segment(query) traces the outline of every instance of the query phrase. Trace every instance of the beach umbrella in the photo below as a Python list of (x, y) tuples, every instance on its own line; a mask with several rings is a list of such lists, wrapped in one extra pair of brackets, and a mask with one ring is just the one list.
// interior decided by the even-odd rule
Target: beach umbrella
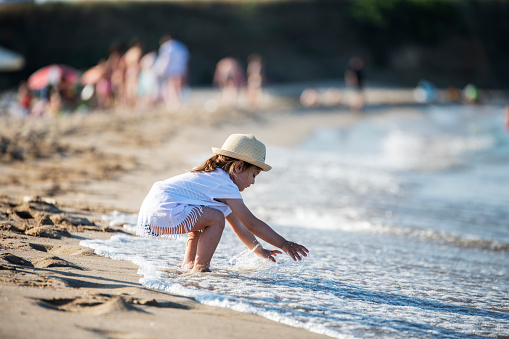
[(43, 67), (31, 75), (28, 80), (28, 86), (30, 89), (37, 90), (42, 89), (49, 85), (57, 85), (61, 80), (65, 80), (68, 84), (74, 84), (78, 81), (80, 73), (79, 71), (69, 66), (65, 65), (58, 64), (54, 64)]
[(5, 72), (10, 71), (16, 71), (24, 67), (25, 60), (23, 56), (0, 46), (0, 72), (5, 71)]

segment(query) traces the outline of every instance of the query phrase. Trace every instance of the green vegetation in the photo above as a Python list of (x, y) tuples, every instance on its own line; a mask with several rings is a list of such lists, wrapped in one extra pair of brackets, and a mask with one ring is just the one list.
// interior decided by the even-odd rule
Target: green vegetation
[(305, 81), (342, 78), (346, 63), (351, 56), (360, 55), (366, 59), (368, 80), (410, 85), (425, 77), (441, 86), (453, 85), (463, 86), (470, 81), (485, 87), (508, 87), (509, 65), (506, 61), (509, 54), (509, 2), (498, 1), (400, 0), (318, 0), (314, 1), (218, 2), (121, 2), (70, 4), (50, 3), (43, 5), (0, 6), (0, 45), (24, 54), (27, 60), (26, 68), (21, 72), (5, 73), (0, 76), (0, 89), (15, 86), (21, 80), (40, 67), (52, 63), (65, 63), (84, 70), (106, 56), (112, 43), (128, 44), (133, 37), (141, 38), (147, 50), (157, 50), (159, 38), (166, 33), (172, 34), (187, 44), (192, 54), (190, 81), (192, 85), (210, 85), (216, 61), (227, 55), (237, 57), (244, 63), (249, 54), (256, 52), (264, 56), (269, 77), (273, 82), (290, 81)]

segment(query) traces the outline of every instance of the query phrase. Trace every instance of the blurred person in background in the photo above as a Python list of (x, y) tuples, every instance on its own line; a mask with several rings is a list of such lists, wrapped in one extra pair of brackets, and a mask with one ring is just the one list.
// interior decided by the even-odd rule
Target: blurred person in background
[(137, 96), (138, 80), (140, 69), (140, 61), (142, 54), (142, 43), (136, 38), (132, 41), (131, 46), (125, 53), (123, 57), (125, 66), (125, 94), (126, 104), (131, 108), (135, 107), (137, 102)]
[(302, 91), (300, 96), (299, 99), (301, 104), (305, 107), (310, 107), (318, 105), (319, 99), (319, 92), (316, 90), (311, 88), (307, 88)]
[(107, 60), (101, 60), (98, 65), (99, 72), (100, 74), (96, 84), (96, 88), (95, 88), (98, 107), (101, 109), (108, 109), (112, 107), (114, 99), (113, 96), (113, 91), (111, 79), (112, 72), (112, 68), (110, 64)]
[(155, 63), (156, 57), (156, 52), (149, 52), (142, 57), (140, 61), (140, 70), (138, 80), (138, 85), (137, 92), (139, 103), (142, 107), (149, 107), (154, 105), (157, 100), (158, 90), (157, 77), (153, 68)]
[(108, 58), (108, 66), (111, 71), (111, 81), (113, 102), (115, 107), (125, 106), (126, 101), (125, 88), (125, 61), (123, 57), (123, 47), (119, 44), (115, 44), (110, 48), (110, 52)]
[(365, 104), (365, 100), (363, 92), (364, 82), (364, 62), (361, 58), (357, 57), (352, 57), (349, 62), (347, 68), (345, 72), (345, 82), (347, 86), (353, 89), (353, 94), (350, 98), (350, 106), (351, 110), (355, 112), (359, 112), (363, 111)]
[(57, 88), (61, 98), (62, 109), (68, 112), (73, 111), (78, 102), (78, 93), (77, 88), (75, 83), (68, 81), (63, 75), (58, 83)]
[(236, 59), (230, 57), (226, 57), (217, 62), (213, 80), (214, 85), (218, 86), (220, 90), (220, 102), (222, 106), (231, 107), (237, 105), (240, 91), (243, 86), (245, 86), (245, 76), (240, 64)]
[(49, 92), (49, 100), (47, 101), (45, 106), (43, 115), (48, 117), (55, 118), (59, 115), (63, 108), (63, 106), (62, 97), (60, 92), (57, 87), (52, 87)]
[(97, 107), (100, 109), (107, 109), (112, 106), (113, 98), (111, 79), (111, 69), (107, 60), (102, 58), (95, 66), (93, 66), (84, 72), (81, 77), (81, 84), (85, 86), (81, 92), (81, 96), (84, 101), (88, 101), (92, 96), (95, 91), (95, 98), (97, 102)]
[(463, 95), (464, 99), (467, 104), (478, 104), (480, 101), (480, 95), (479, 90), (475, 85), (471, 84), (467, 84), (464, 89), (463, 91)]
[(257, 108), (261, 104), (262, 96), (262, 88), (264, 80), (264, 72), (262, 58), (259, 54), (252, 54), (248, 57), (247, 76), (247, 90), (248, 100), (251, 108)]
[(160, 80), (161, 99), (171, 108), (179, 108), (182, 102), (182, 90), (187, 81), (189, 52), (186, 46), (181, 42), (168, 35), (164, 35), (160, 41), (160, 46), (157, 59), (154, 68)]
[(21, 82), (21, 83), (18, 88), (17, 97), (21, 115), (25, 116), (30, 114), (30, 112), (32, 101), (32, 96), (30, 92), (26, 82), (25, 81)]

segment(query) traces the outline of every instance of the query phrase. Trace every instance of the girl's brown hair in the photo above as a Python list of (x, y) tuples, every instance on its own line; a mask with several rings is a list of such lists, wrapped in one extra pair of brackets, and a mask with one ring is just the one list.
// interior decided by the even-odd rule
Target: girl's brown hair
[(220, 168), (230, 175), (234, 175), (234, 165), (239, 161), (243, 163), (242, 171), (256, 165), (253, 165), (244, 161), (236, 159), (231, 157), (220, 155), (215, 155), (208, 159), (202, 164), (192, 169), (191, 172), (211, 172), (218, 168)]

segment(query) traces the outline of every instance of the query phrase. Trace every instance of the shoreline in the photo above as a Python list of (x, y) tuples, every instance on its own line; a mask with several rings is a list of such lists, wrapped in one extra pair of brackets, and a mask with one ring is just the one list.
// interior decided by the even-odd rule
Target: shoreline
[[(268, 145), (268, 160), (270, 164), (270, 146), (289, 147), (304, 141), (318, 126), (336, 127), (350, 125), (363, 118), (363, 114), (352, 114), (346, 108), (302, 109), (287, 100), (272, 99), (270, 108), (259, 112), (248, 112), (240, 110), (226, 110), (206, 115), (196, 106), (181, 112), (169, 113), (157, 110), (141, 113), (111, 114), (101, 113), (44, 123), (14, 124), (3, 129), (2, 135), (7, 135), (12, 144), (25, 152), (23, 159), (2, 160), (4, 166), (0, 170), (4, 189), (0, 199), (0, 317), (0, 337), (21, 338), (32, 336), (40, 338), (98, 338), (196, 338), (258, 338), (269, 333), (282, 337), (325, 338), (325, 336), (249, 314), (200, 304), (192, 299), (142, 287), (136, 264), (97, 256), (91, 249), (78, 245), (84, 239), (107, 239), (124, 231), (121, 226), (109, 225), (100, 217), (115, 210), (135, 213), (154, 181), (176, 175), (196, 165), (191, 158), (211, 155), (210, 148), (221, 146), (226, 136), (232, 133), (251, 133)], [(379, 104), (385, 107), (366, 114), (370, 116), (388, 114), (413, 114), (414, 109), (405, 105), (396, 108), (391, 101)], [(400, 103), (408, 92), (392, 92)]]
[[(33, 337), (42, 338), (97, 337), (120, 338), (235, 338), (257, 338), (269, 332), (282, 337), (325, 338), (325, 336), (272, 321), (259, 316), (200, 304), (192, 299), (142, 287), (139, 282), (138, 267), (133, 263), (97, 256), (91, 249), (78, 245), (83, 239), (107, 239), (124, 231), (121, 226), (110, 226), (100, 218), (114, 210), (134, 213), (154, 181), (182, 172), (193, 166), (189, 159), (194, 155), (207, 154), (212, 146), (220, 145), (226, 135), (236, 132), (251, 132), (268, 144), (289, 145), (299, 142), (312, 128), (310, 120), (320, 123), (332, 119), (333, 115), (291, 117), (291, 112), (284, 102), (278, 112), (266, 117), (266, 111), (254, 114), (247, 112), (227, 111), (204, 117), (197, 109), (168, 114), (157, 110), (145, 113), (115, 114), (100, 113), (54, 121), (11, 122), (1, 133), (20, 151), (24, 152), (22, 159), (2, 159), (1, 169), (3, 190), (0, 201), (0, 337), (19, 338)], [(288, 128), (290, 120), (294, 128), (291, 133), (279, 133), (280, 128)], [(345, 119), (338, 114), (338, 122)]]

